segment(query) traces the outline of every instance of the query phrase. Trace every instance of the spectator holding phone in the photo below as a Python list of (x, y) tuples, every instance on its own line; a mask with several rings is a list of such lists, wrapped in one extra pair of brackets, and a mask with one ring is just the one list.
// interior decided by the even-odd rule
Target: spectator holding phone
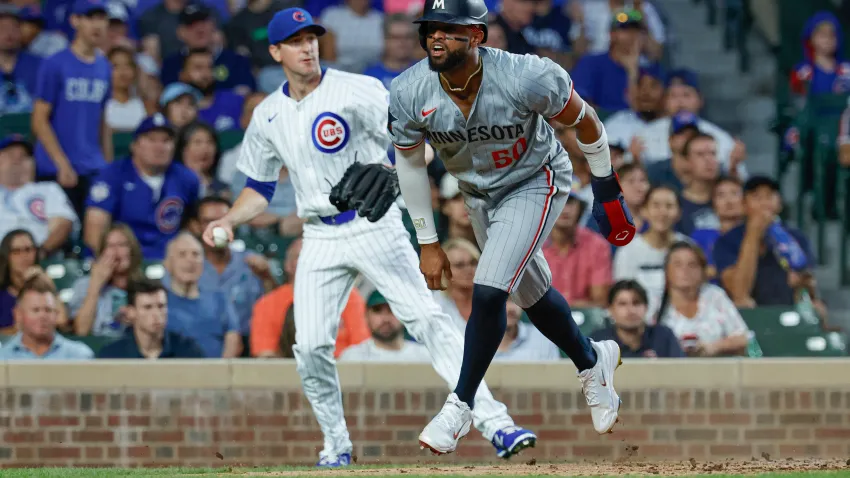
[(73, 295), (69, 304), (70, 311), (74, 324), (74, 333), (79, 336), (93, 335), (97, 336), (122, 337), (127, 326), (125, 311), (127, 303), (127, 289), (130, 281), (142, 277), (142, 257), (141, 248), (133, 232), (127, 225), (116, 223), (108, 227), (101, 237), (96, 253), (97, 257), (90, 274), (80, 278), (73, 285)]
[(812, 304), (821, 319), (825, 319), (827, 312), (826, 306), (818, 297), (817, 288), (811, 270), (815, 263), (808, 240), (802, 232), (781, 222), (778, 217), (781, 210), (781, 200), (778, 183), (773, 179), (762, 176), (754, 176), (744, 184), (745, 222), (720, 236), (714, 246), (714, 259), (722, 284), (738, 307), (749, 307), (773, 305), (794, 306), (804, 290), (812, 298)]

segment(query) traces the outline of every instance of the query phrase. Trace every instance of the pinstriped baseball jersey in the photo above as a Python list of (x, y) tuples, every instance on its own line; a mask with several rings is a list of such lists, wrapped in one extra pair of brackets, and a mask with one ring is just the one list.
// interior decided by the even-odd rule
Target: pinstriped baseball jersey
[(559, 115), (570, 99), (573, 89), (571, 78), (565, 70), (550, 60), (532, 55), (518, 55), (482, 46), (479, 50), (483, 68), (483, 80), (467, 121), (460, 110), (441, 87), (438, 73), (431, 71), (425, 58), (393, 80), (391, 87), (388, 129), (393, 143), (401, 150), (414, 147), (426, 139), (437, 151), (447, 170), (462, 182), (481, 192), (488, 192), (521, 182), (540, 170), (543, 165), (555, 159), (566, 161), (566, 154), (545, 119)]
[(386, 127), (388, 92), (380, 81), (371, 77), (328, 69), (316, 89), (300, 101), (296, 101), (278, 89), (257, 106), (244, 136), (237, 168), (255, 181), (277, 181), (281, 167), (285, 165), (289, 171), (296, 194), (297, 214), (302, 218), (333, 215), (340, 213), (329, 201), (330, 190), (340, 179), (348, 167), (355, 162), (389, 164), (387, 153), (389, 142)]

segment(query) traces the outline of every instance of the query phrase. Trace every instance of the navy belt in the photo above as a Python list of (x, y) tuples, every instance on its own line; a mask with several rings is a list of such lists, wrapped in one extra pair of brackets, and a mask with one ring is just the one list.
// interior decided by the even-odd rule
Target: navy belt
[(324, 224), (331, 225), (338, 225), (347, 223), (351, 221), (357, 217), (357, 210), (350, 210), (331, 216), (320, 216), (319, 218)]

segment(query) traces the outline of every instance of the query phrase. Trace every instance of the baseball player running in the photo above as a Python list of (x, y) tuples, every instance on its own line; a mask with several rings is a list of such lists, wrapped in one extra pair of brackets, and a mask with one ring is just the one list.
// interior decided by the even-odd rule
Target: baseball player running
[(614, 387), (614, 372), (620, 363), (620, 350), (615, 341), (591, 342), (580, 333), (565, 298), (551, 287), (551, 273), (540, 249), (567, 200), (571, 184), (571, 163), (546, 120), (550, 118), (577, 129), (578, 144), (591, 166), (594, 198), (593, 213), (607, 239), (615, 245), (626, 245), (636, 234), (617, 179), (612, 170), (606, 133), (593, 108), (574, 91), (570, 76), (554, 62), (531, 55), (517, 55), (481, 46), (487, 39), (487, 10), (482, 0), (426, 0), (423, 16), (418, 21), (420, 42), (428, 56), (393, 80), (390, 90), (389, 130), (396, 150), (398, 182), (421, 245), (420, 268), (431, 289), (442, 289), (443, 274), (451, 280), (450, 264), (437, 239), (425, 166), (425, 139), (437, 150), (448, 172), (458, 179), (482, 254), (476, 274), (471, 315), (468, 321), (460, 380), (437, 416), (425, 427), (419, 438), (422, 446), (443, 454), (455, 450), (459, 438), (468, 433), (474, 412), (480, 406), (475, 393), (506, 331), (505, 303), (509, 296), (526, 311), (533, 324), (573, 360), (597, 433), (609, 433), (617, 421), (620, 401)]
[[(411, 334), (428, 348), (436, 371), (453, 387), (457, 382), (463, 350), (463, 338), (437, 304), (417, 268), (417, 257), (401, 219), (401, 209), (395, 204), (400, 192), (394, 170), (385, 166), (389, 141), (386, 125), (389, 92), (378, 79), (331, 69), (320, 70), (317, 37), (325, 32), (304, 9), (292, 8), (278, 12), (268, 25), (269, 52), (282, 66), (288, 81), (256, 107), (245, 135), (237, 167), (248, 176), (246, 188), (242, 191), (228, 215), (210, 224), (203, 234), (204, 241), (215, 246), (215, 228), (222, 228), (232, 241), (232, 228), (261, 214), (272, 197), (281, 167), (286, 166), (293, 180), (299, 217), (307, 219), (295, 280), (296, 363), (304, 388), (324, 435), (324, 446), (318, 466), (342, 466), (350, 464), (352, 447), (343, 413), (342, 396), (333, 354), (341, 313), (358, 272), (364, 274), (387, 299), (392, 309)], [(535, 434), (515, 425), (503, 404), (496, 401), (483, 383), (475, 393), (477, 404), (473, 418), (478, 429), (496, 447), (498, 455), (506, 458), (536, 443)]]

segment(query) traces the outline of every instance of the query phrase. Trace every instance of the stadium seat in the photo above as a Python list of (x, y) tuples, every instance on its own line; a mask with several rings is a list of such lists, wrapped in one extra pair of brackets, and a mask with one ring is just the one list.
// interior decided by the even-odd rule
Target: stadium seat
[(12, 134), (19, 134), (31, 139), (31, 127), (30, 129), (31, 119), (30, 114), (26, 113), (21, 113), (19, 114), (12, 114), (0, 115), (0, 134), (4, 136)]
[(572, 315), (579, 328), (583, 334), (588, 335), (607, 326), (607, 314), (605, 310), (598, 308), (589, 308), (585, 309), (572, 309)]
[(752, 309), (741, 309), (740, 312), (747, 326), (758, 335), (767, 333), (796, 334), (819, 333), (821, 330), (819, 321), (815, 318), (807, 318), (802, 315), (793, 307), (787, 307), (779, 306), (777, 307), (760, 307)]
[(159, 280), (165, 276), (166, 272), (164, 267), (160, 261), (147, 260), (143, 262), (142, 266), (144, 274), (148, 279)]
[(67, 304), (71, 299), (73, 295), (73, 284), (79, 278), (85, 275), (80, 261), (73, 259), (62, 259), (64, 260), (46, 261), (41, 264), (46, 273), (53, 281), (55, 285), (60, 299)]
[(223, 152), (233, 148), (241, 142), (244, 135), (244, 132), (240, 130), (226, 130), (228, 131), (223, 131), (218, 134), (218, 139), (219, 149)]
[(128, 158), (130, 155), (130, 145), (133, 140), (133, 133), (126, 132), (128, 133), (116, 133), (112, 135), (113, 145), (114, 159), (117, 160)]
[(96, 356), (103, 347), (117, 340), (113, 337), (93, 336), (83, 336), (83, 337), (72, 335), (64, 335), (67, 339), (83, 343), (87, 345), (91, 348)]
[(759, 343), (765, 357), (844, 357), (848, 355), (846, 334), (837, 332), (801, 334), (795, 334), (770, 332), (763, 334), (759, 337)]

